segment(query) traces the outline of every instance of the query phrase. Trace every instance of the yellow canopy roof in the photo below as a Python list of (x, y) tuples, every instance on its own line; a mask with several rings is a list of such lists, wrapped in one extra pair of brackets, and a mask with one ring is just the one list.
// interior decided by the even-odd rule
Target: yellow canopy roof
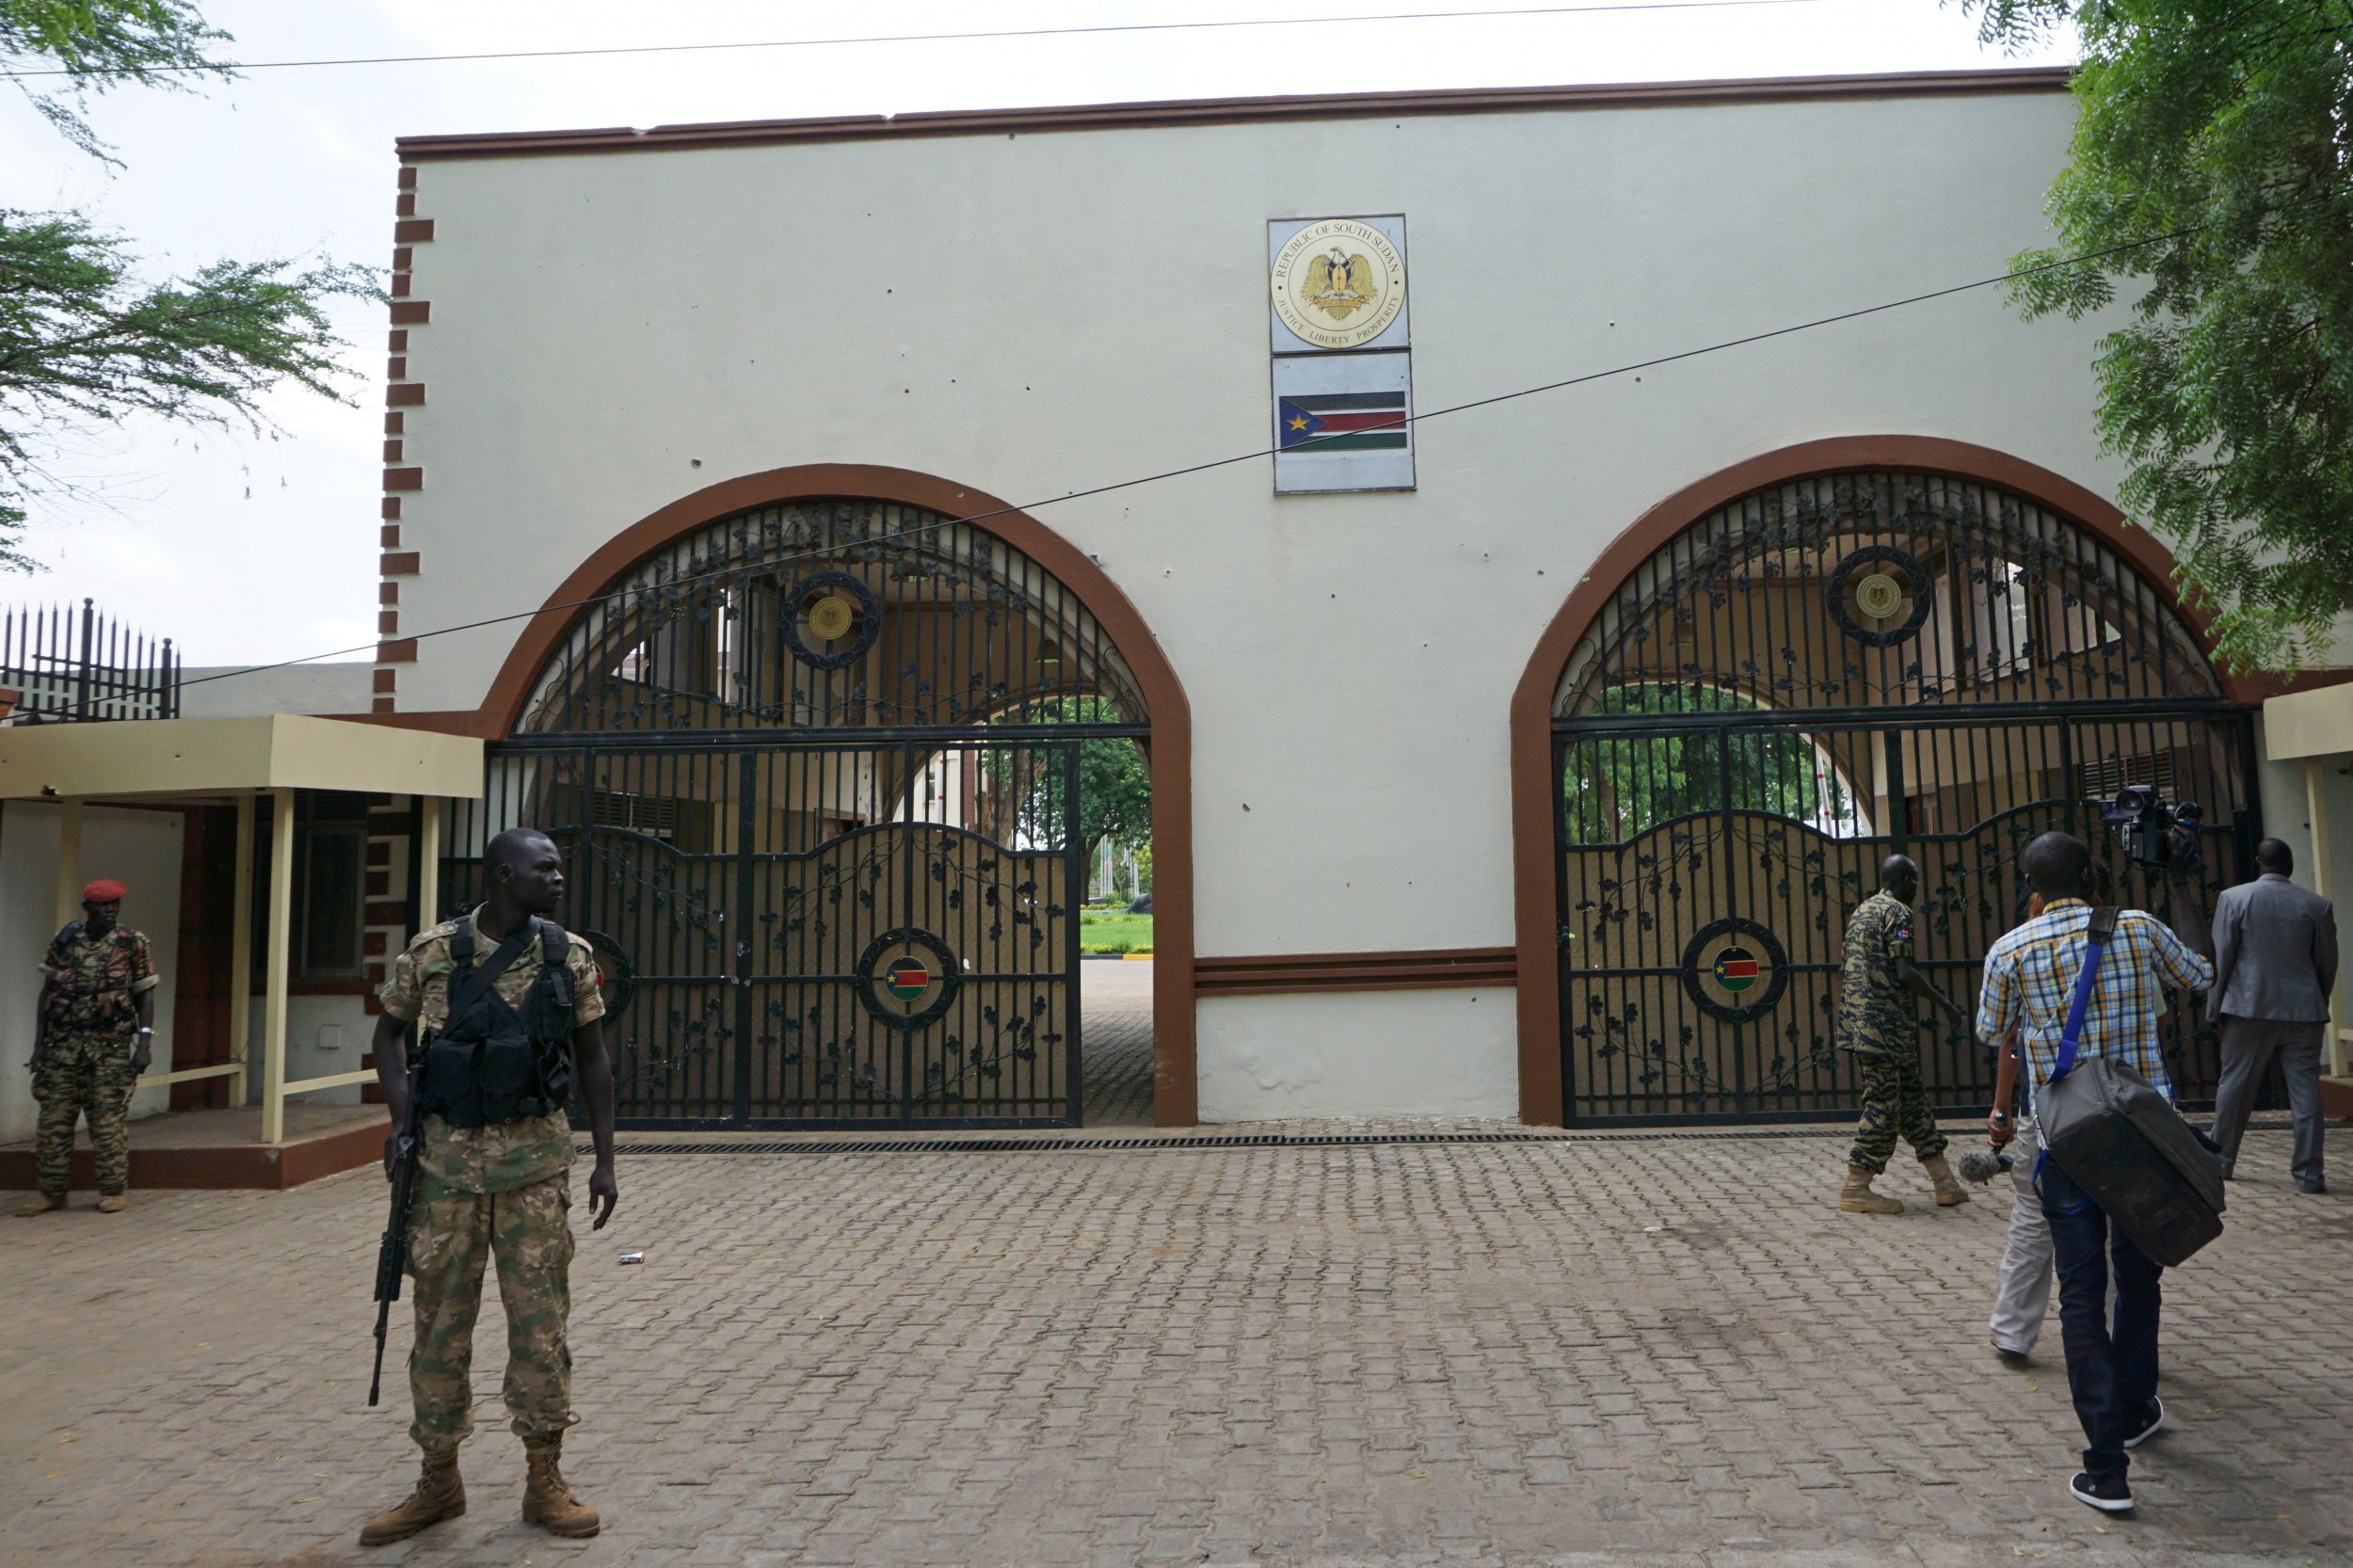
[(284, 788), (479, 798), (483, 785), (483, 744), (475, 739), (387, 726), (291, 714), (258, 716), (75, 723), (0, 728), (0, 799), (183, 797)]

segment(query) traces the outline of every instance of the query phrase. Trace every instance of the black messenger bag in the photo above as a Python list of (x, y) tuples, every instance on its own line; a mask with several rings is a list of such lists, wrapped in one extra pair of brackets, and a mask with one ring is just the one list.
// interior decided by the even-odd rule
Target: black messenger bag
[(2094, 981), (2116, 924), (2115, 908), (2092, 911), (2086, 956), (2073, 994), (2053, 1078), (2036, 1098), (2045, 1154), (2098, 1205), (2134, 1243), (2162, 1267), (2178, 1266), (2221, 1234), (2225, 1196), (2219, 1157), (2153, 1085), (2128, 1065), (2099, 1056), (2077, 1060), (2078, 1045)]

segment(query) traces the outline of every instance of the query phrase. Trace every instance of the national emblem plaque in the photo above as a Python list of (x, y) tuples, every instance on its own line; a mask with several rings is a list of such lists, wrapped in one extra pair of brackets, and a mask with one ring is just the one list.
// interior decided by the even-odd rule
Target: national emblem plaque
[(1373, 343), (1397, 321), (1405, 305), (1406, 278), (1402, 249), (1383, 229), (1357, 218), (1336, 218), (1308, 223), (1297, 231), (1274, 251), (1271, 271), (1273, 304), (1278, 320), (1295, 338), (1318, 350), (1347, 350)]

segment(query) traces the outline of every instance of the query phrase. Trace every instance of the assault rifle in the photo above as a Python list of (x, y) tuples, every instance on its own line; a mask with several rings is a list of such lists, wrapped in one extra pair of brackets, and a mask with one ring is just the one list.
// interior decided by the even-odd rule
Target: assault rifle
[(421, 1114), (416, 1076), (412, 1063), (408, 1078), (408, 1093), (405, 1118), (394, 1148), (388, 1222), (380, 1239), (374, 1297), (377, 1309), (374, 1334), (376, 1348), (367, 1404), (371, 1407), (377, 1405), (391, 1304), (399, 1299), (405, 1256), (405, 1239), (421, 1144)]

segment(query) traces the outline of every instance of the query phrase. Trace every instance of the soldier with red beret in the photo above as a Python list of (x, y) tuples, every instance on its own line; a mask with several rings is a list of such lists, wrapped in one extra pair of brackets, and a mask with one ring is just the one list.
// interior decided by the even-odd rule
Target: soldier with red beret
[(53, 941), (45, 956), (31, 1070), (40, 1111), (36, 1157), (39, 1194), (17, 1211), (24, 1218), (66, 1207), (73, 1133), (82, 1115), (88, 1119), (102, 1213), (125, 1209), (129, 1170), (127, 1112), (134, 1086), (152, 1060), (153, 991), (158, 982), (147, 936), (120, 923), (120, 906), (128, 890), (121, 882), (100, 878), (83, 888), (84, 920), (68, 924)]

